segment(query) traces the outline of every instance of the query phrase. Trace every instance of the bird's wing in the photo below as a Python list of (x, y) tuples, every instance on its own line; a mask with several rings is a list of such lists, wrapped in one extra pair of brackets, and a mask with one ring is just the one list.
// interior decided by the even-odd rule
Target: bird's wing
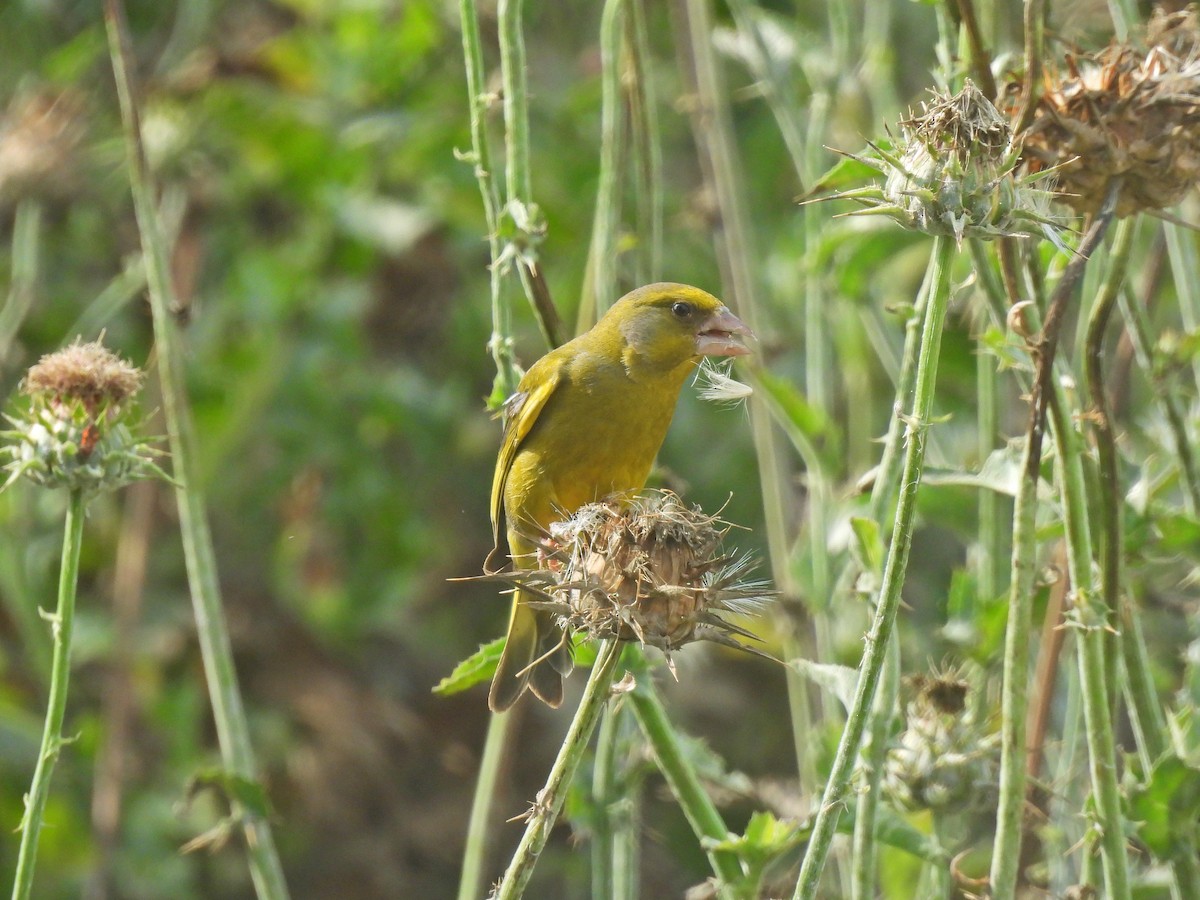
[[(507, 566), (508, 544), (504, 505), (504, 492), (508, 475), (518, 450), (537, 420), (541, 411), (561, 380), (561, 367), (551, 367), (528, 388), (513, 394), (504, 404), (505, 425), (504, 436), (495, 471), (491, 497), (491, 517), (495, 545), (484, 563), (484, 571), (492, 575)], [(536, 375), (536, 366), (529, 374)]]

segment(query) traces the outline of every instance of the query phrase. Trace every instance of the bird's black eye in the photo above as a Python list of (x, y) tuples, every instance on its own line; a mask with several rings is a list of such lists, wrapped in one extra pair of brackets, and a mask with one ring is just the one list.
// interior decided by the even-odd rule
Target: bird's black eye
[(677, 301), (672, 304), (671, 309), (673, 315), (680, 319), (686, 319), (692, 316), (694, 309), (693, 305), (684, 301)]

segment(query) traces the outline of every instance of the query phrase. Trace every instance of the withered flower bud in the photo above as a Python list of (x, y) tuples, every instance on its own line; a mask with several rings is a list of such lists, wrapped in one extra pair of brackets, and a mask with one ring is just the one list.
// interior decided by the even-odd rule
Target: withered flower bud
[(4, 488), (23, 475), (42, 486), (75, 488), (87, 493), (118, 487), (136, 478), (167, 477), (152, 460), (156, 452), (134, 435), (128, 423), (131, 401), (141, 385), (142, 372), (104, 348), (100, 342), (76, 343), (46, 356), (30, 369), (20, 388), (28, 398), (28, 408), (14, 416), (5, 416), (15, 428), (3, 434), (12, 441), (0, 448), (0, 458), (9, 457), (3, 468), (10, 473)]
[(1062, 200), (1081, 213), (1094, 213), (1101, 205), (1111, 179), (1121, 178), (1116, 213), (1120, 218), (1144, 210), (1159, 210), (1177, 203), (1200, 179), (1200, 24), (1195, 7), (1173, 13), (1155, 12), (1148, 25), (1143, 46), (1115, 43), (1096, 54), (1067, 58), (1064, 71), (1051, 71), (1031, 123), (1022, 135), (1025, 159), (1031, 172), (1055, 167)]
[(883, 789), (900, 807), (911, 810), (932, 809), (959, 811), (987, 804), (995, 793), (997, 782), (996, 736), (986, 734), (975, 722), (966, 704), (970, 686), (954, 670), (911, 677), (908, 682), (914, 693), (906, 708), (906, 728), (888, 754), (884, 771)]

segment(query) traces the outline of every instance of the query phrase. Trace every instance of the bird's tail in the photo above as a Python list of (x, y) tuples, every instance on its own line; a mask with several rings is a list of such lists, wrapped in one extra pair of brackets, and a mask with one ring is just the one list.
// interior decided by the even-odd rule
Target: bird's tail
[(560, 707), (563, 697), (563, 677), (569, 674), (573, 666), (569, 641), (549, 611), (531, 609), (527, 603), (528, 597), (518, 590), (515, 596), (506, 642), (489, 692), (489, 707), (495, 712), (503, 712), (513, 705), (528, 688), (542, 701), (554, 708)]

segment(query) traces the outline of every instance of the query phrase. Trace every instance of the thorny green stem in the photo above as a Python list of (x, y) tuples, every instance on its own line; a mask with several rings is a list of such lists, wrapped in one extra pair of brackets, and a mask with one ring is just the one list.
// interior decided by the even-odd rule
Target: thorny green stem
[(496, 261), (501, 253), (499, 231), (499, 203), (486, 122), (487, 98), (484, 92), (485, 72), (475, 0), (459, 0), (464, 60), (468, 92), (469, 117), (472, 146), (471, 157), (483, 204), (491, 258), (490, 281), (492, 332), (488, 345), (496, 366), (498, 386), (503, 397), (511, 396), (516, 390), (519, 379), (513, 348), (511, 305), (505, 297), (502, 288), (502, 272)]
[(991, 885), (995, 900), (1007, 900), (1015, 896), (1019, 866), (1026, 781), (1026, 721), (1028, 701), (1027, 678), (1034, 577), (1037, 563), (1036, 506), (1047, 408), (1053, 393), (1052, 376), (1059, 335), (1066, 307), (1092, 253), (1100, 245), (1114, 212), (1120, 180), (1110, 182), (1106, 200), (1055, 288), (1040, 336), (1033, 348), (1036, 364), (1022, 463), (1022, 476), (1015, 501), (1008, 619), (1003, 667), (1000, 781), (996, 832), (991, 871)]
[(1102, 863), (1107, 896), (1113, 900), (1129, 900), (1130, 894), (1109, 692), (1107, 655), (1108, 611), (1096, 588), (1093, 574), (1092, 545), (1088, 518), (1086, 485), (1079, 439), (1065, 409), (1051, 400), (1051, 413), (1055, 418), (1054, 434), (1057, 444), (1056, 462), (1064, 508), (1064, 524), (1067, 537), (1068, 567), (1073, 593), (1073, 610), (1068, 622), (1078, 629), (1078, 656), (1092, 785), (1097, 809), (1098, 826), (1101, 831)]
[(539, 793), (531, 808), (523, 837), (500, 883), (492, 896), (497, 900), (516, 900), (521, 897), (551, 831), (561, 812), (570, 785), (574, 778), (609, 696), (614, 673), (621, 654), (621, 643), (607, 640), (601, 646), (578, 707), (544, 787)]
[[(204, 499), (197, 486), (194, 426), (184, 387), (183, 359), (179, 351), (172, 310), (176, 306), (167, 252), (145, 157), (129, 65), (132, 55), (122, 0), (105, 0), (105, 20), (126, 141), (127, 164), (146, 269), (161, 384), (163, 406), (173, 463), (181, 531), (198, 635), (223, 762), (232, 775), (253, 783), (257, 780), (257, 768), (239, 687), (220, 592), (218, 575)], [(230, 800), (243, 831), (252, 879), (259, 898), (278, 900), (289, 895), (268, 819), (234, 800)]]
[(50, 621), (53, 637), (53, 654), (48, 705), (42, 740), (21, 826), (21, 840), (12, 895), (14, 900), (27, 900), (31, 895), (39, 838), (53, 770), (64, 743), (62, 732), (69, 684), (71, 643), (84, 515), (85, 503), (81, 489), (72, 489), (69, 495), (66, 515), (56, 611), (53, 616), (45, 616)]
[[(729, 830), (687, 759), (677, 733), (671, 724), (661, 703), (649, 684), (649, 672), (641, 672), (629, 697), (643, 733), (653, 749), (658, 766), (697, 837), (721, 841), (729, 837)], [(725, 851), (707, 850), (707, 854), (713, 870), (720, 880), (719, 892), (724, 896), (744, 877), (742, 866), (736, 854)]]
[[(1099, 554), (1101, 573), (1100, 599), (1106, 625), (1112, 630), (1107, 631), (1105, 659), (1109, 674), (1106, 682), (1113, 687), (1110, 698), (1115, 704), (1119, 680), (1119, 638), (1114, 619), (1118, 609), (1127, 606), (1122, 597), (1122, 511), (1124, 499), (1120, 489), (1116, 440), (1111, 419), (1111, 407), (1106, 392), (1102, 354), (1105, 335), (1125, 279), (1137, 218), (1126, 218), (1116, 226), (1109, 261), (1109, 268), (1097, 292), (1087, 319), (1084, 346), (1086, 383), (1091, 405), (1091, 428), (1097, 451), (1099, 486), (1100, 529)], [(1144, 711), (1145, 700), (1157, 708), (1157, 701), (1152, 697), (1134, 697), (1139, 712)]]
[[(506, 173), (506, 206), (511, 210), (520, 204), (528, 210), (532, 203), (532, 183), (530, 162), (526, 57), (522, 26), (523, 0), (499, 0), (497, 8), (505, 127)], [(516, 266), (524, 291), (532, 306), (547, 344), (553, 348), (563, 341), (562, 326), (539, 267), (519, 257)]]
[[(871, 713), (861, 754), (863, 785), (857, 799), (853, 839), (852, 900), (870, 900), (876, 896), (875, 831), (880, 795), (880, 782), (887, 751), (887, 738), (896, 705), (901, 665), (899, 641), (893, 633), (879, 688)], [(904, 419), (899, 413), (914, 389), (924, 322), (934, 270), (929, 266), (905, 328), (905, 337), (896, 389), (895, 414), (891, 417), (882, 455), (870, 496), (867, 513), (883, 530), (899, 484), (903, 458), (901, 450), (905, 428)], [(849, 565), (840, 580), (837, 596), (844, 596), (848, 589), (847, 581), (855, 570)]]
[(488, 843), (488, 834), (500, 771), (515, 717), (509, 712), (490, 714), (486, 737), (470, 813), (462, 863), (457, 900), (476, 900), (483, 895)]
[(849, 786), (851, 774), (885, 660), (899, 604), (914, 528), (917, 496), (923, 469), (926, 437), (930, 425), (942, 331), (950, 294), (951, 267), (955, 245), (953, 239), (941, 235), (934, 239), (930, 294), (923, 329), (911, 411), (906, 418), (906, 445), (895, 521), (874, 620), (867, 638), (855, 695), (814, 824), (794, 895), (795, 900), (811, 900), (816, 897), (824, 864)]

